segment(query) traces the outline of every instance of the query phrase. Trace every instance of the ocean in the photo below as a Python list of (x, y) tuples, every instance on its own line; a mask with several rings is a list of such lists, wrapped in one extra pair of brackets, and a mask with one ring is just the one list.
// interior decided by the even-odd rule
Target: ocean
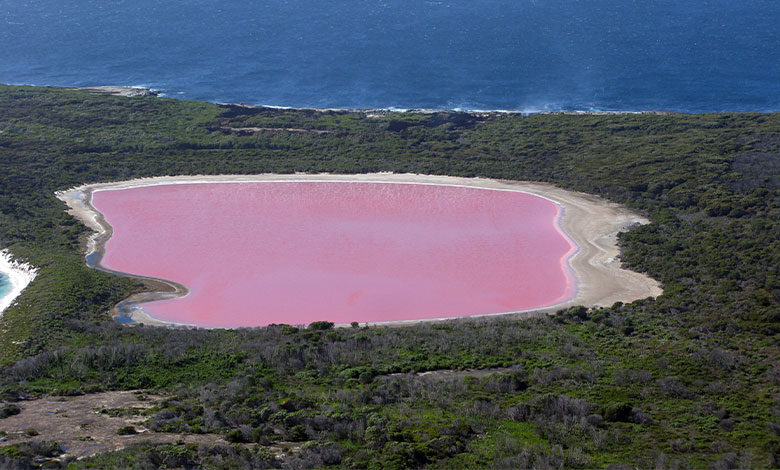
[(776, 0), (737, 2), (730, 0), (439, 0), (277, 0), (265, 1), (184, 0), (178, 1), (140, 0), (0, 0), (0, 79), (1, 83), (68, 86), (123, 85), (150, 87), (176, 98), (292, 107), (505, 110), (528, 111), (594, 110), (607, 111), (667, 110), (689, 112), (780, 111), (780, 3)]
[(6, 296), (12, 289), (12, 285), (8, 277), (2, 273), (0, 273), (0, 299)]

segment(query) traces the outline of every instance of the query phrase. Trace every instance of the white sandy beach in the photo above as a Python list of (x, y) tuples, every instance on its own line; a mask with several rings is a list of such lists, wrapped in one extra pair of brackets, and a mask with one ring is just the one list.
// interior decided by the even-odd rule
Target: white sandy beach
[(11, 291), (0, 299), (0, 312), (11, 306), (15, 298), (30, 284), (37, 274), (37, 270), (28, 264), (14, 261), (11, 253), (6, 250), (0, 250), (0, 272), (8, 277), (11, 283), (12, 287)]
[[(562, 207), (561, 228), (577, 246), (577, 250), (568, 260), (576, 281), (576, 293), (573, 298), (562, 303), (524, 312), (502, 312), (490, 315), (532, 314), (554, 311), (576, 305), (592, 307), (609, 306), (618, 301), (625, 303), (649, 297), (655, 298), (663, 292), (658, 282), (643, 274), (623, 269), (618, 259), (617, 234), (639, 224), (647, 224), (647, 220), (621, 206), (592, 195), (565, 190), (546, 183), (505, 181), (487, 179), (409, 174), (376, 173), (349, 175), (327, 174), (285, 174), (194, 176), (168, 176), (80, 186), (56, 194), (71, 208), (68, 212), (97, 232), (88, 242), (87, 254), (101, 250), (111, 233), (111, 228), (91, 203), (91, 193), (98, 191), (171, 184), (288, 181), (345, 181), (466, 186), (497, 190), (518, 191), (536, 195), (554, 202)], [(155, 320), (140, 308), (132, 308), (133, 321), (149, 324), (170, 325)], [(186, 287), (159, 279), (171, 287), (168, 293), (160, 295), (160, 299), (175, 296), (187, 295)], [(137, 296), (138, 303), (159, 299), (147, 292)], [(388, 324), (400, 324), (412, 322), (388, 322)]]

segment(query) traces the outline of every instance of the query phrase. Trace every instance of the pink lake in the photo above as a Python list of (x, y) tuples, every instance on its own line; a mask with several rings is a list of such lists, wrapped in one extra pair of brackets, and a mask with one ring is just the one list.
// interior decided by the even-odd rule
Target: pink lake
[(427, 319), (520, 311), (557, 304), (573, 297), (576, 286), (567, 261), (576, 248), (557, 226), (561, 208), (549, 200), (521, 192), (453, 186), (362, 182), (274, 182), (171, 184), (94, 192), (92, 202), (114, 229), (101, 264), (111, 270), (175, 281), (191, 289), (184, 298), (142, 304), (145, 312), (160, 320), (209, 327), (265, 326), (272, 323), (303, 324), (324, 320), (340, 323)]

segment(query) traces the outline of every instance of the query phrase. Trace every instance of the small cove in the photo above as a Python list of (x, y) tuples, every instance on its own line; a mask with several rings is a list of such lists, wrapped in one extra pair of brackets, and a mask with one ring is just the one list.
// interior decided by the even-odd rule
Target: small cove
[(13, 255), (7, 250), (0, 250), (0, 313), (13, 304), (18, 295), (26, 288), (28, 284), (34, 280), (37, 274), (37, 270), (32, 266), (24, 262), (14, 259)]

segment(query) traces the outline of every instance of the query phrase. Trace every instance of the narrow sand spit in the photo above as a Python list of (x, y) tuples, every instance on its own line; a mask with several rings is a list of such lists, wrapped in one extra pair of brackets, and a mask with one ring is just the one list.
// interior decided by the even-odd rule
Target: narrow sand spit
[(26, 263), (14, 261), (11, 253), (6, 250), (0, 250), (0, 273), (7, 275), (12, 286), (12, 290), (0, 299), (0, 313), (10, 306), (14, 300), (22, 291), (37, 276), (37, 270), (33, 267)]
[[(86, 242), (87, 261), (90, 266), (101, 269), (99, 262), (104, 252), (104, 247), (112, 232), (111, 227), (90, 202), (95, 191), (171, 184), (282, 181), (341, 181), (403, 183), (461, 186), (524, 192), (545, 198), (561, 206), (564, 212), (560, 220), (561, 228), (577, 246), (578, 250), (568, 261), (576, 279), (577, 289), (575, 296), (568, 301), (546, 308), (513, 313), (528, 317), (543, 312), (552, 312), (575, 305), (594, 306), (609, 306), (618, 301), (626, 303), (640, 299), (658, 296), (663, 292), (658, 282), (645, 275), (621, 268), (618, 258), (617, 233), (649, 222), (623, 207), (595, 196), (561, 189), (546, 183), (503, 181), (480, 178), (468, 178), (409, 174), (375, 173), (351, 175), (323, 174), (183, 176), (173, 176), (137, 179), (119, 182), (85, 185), (56, 193), (57, 197), (69, 205), (69, 213), (97, 232)], [(162, 279), (153, 279), (129, 275), (155, 284), (155, 292), (148, 292), (134, 295), (119, 304), (112, 313), (116, 316), (129, 317), (132, 321), (147, 324), (170, 325), (151, 318), (138, 304), (155, 300), (163, 300), (185, 295), (189, 292), (185, 286)], [(399, 324), (442, 319), (392, 322), (387, 324)]]

